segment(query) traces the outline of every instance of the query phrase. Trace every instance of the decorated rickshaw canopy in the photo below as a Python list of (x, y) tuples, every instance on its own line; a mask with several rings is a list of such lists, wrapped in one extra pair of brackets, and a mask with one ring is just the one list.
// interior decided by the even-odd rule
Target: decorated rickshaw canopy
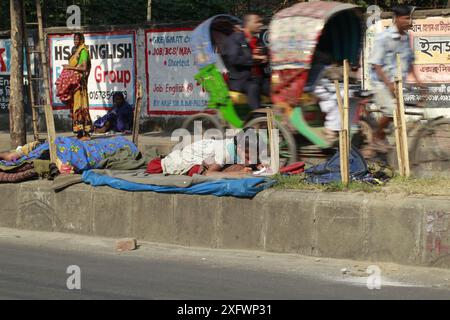
[(217, 51), (219, 53), (226, 37), (227, 37), (233, 32), (235, 25), (243, 23), (239, 18), (229, 15), (220, 14), (212, 17), (205, 21), (195, 28), (192, 34), (191, 47), (194, 57), (194, 61), (198, 68), (217, 63)]
[(336, 2), (316, 1), (312, 2), (304, 2), (296, 4), (275, 14), (269, 28), (269, 44), (271, 52), (271, 64), (273, 70), (298, 69), (310, 69), (315, 55), (324, 55), (336, 62), (348, 59), (350, 63), (358, 63), (360, 53), (362, 37), (362, 21), (355, 5)]

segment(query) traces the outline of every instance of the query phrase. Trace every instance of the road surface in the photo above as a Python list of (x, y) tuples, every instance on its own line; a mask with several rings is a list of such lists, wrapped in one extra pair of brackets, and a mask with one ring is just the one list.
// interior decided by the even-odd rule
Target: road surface
[[(142, 242), (137, 250), (125, 253), (114, 252), (114, 239), (95, 238), (63, 234), (34, 232), (0, 228), (0, 299), (258, 299), (450, 299), (450, 271), (440, 269), (407, 267), (390, 264), (378, 264), (382, 273), (381, 289), (368, 290), (366, 268), (373, 263), (305, 257), (300, 256), (236, 250), (218, 250), (173, 246)], [(67, 288), (67, 280), (72, 274), (66, 273), (68, 267), (73, 265), (80, 267), (80, 290)]]

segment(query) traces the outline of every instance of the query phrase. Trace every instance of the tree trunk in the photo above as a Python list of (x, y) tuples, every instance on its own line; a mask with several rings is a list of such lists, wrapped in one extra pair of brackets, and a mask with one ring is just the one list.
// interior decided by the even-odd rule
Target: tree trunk
[(10, 0), (11, 32), (11, 61), (10, 84), (10, 100), (9, 104), (10, 122), (10, 130), (11, 146), (15, 148), (26, 143), (26, 133), (24, 107), (23, 65), (24, 58), (23, 55), (23, 21), (22, 0)]

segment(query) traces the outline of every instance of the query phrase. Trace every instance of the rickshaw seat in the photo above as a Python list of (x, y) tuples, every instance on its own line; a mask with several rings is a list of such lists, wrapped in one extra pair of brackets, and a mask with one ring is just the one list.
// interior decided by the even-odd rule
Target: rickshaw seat
[[(247, 97), (246, 94), (240, 92), (234, 91), (229, 91), (229, 94), (234, 105), (247, 105), (248, 103)], [(269, 104), (272, 102), (271, 101), (270, 97), (265, 96), (261, 96), (261, 103), (264, 104)]]

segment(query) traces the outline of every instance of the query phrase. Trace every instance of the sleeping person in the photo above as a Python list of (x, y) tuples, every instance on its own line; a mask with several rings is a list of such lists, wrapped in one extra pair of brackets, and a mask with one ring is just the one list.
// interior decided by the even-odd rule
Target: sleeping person
[(158, 158), (151, 161), (148, 166), (147, 173), (160, 173), (176, 175), (187, 175), (200, 174), (210, 176), (239, 177), (251, 174), (253, 170), (262, 166), (257, 153), (258, 149), (258, 140), (256, 134), (254, 139), (249, 135), (242, 131), (234, 137), (227, 139), (215, 140), (217, 139), (203, 139), (190, 144), (179, 149), (174, 150), (163, 159)]

